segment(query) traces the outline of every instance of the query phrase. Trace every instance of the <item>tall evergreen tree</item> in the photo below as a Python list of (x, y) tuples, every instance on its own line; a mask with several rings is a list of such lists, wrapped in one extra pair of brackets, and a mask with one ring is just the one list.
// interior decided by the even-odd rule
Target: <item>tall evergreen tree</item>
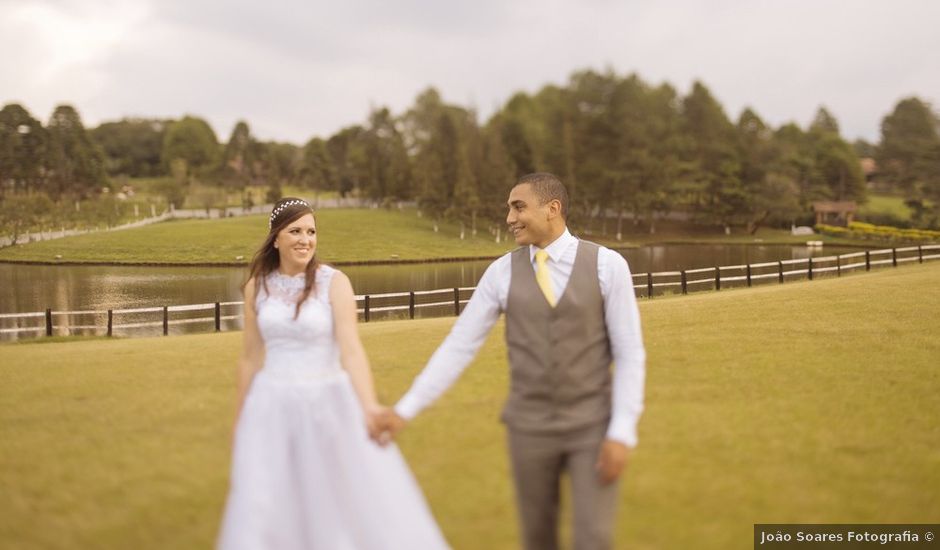
[(814, 131), (828, 133), (839, 134), (840, 130), (839, 125), (837, 120), (824, 106), (820, 106), (810, 125), (810, 131)]
[(480, 182), (483, 158), (483, 139), (476, 118), (476, 113), (471, 110), (458, 109), (452, 112), (457, 123), (459, 149), (457, 153), (457, 170), (454, 188), (454, 196), (451, 207), (451, 211), (461, 222), (461, 238), (465, 237), (465, 230), (468, 224), (474, 236), (477, 231), (477, 219), (481, 208)]
[(225, 147), (222, 156), (223, 177), (226, 184), (235, 188), (244, 188), (253, 178), (256, 163), (261, 160), (256, 158), (257, 148), (251, 135), (249, 125), (244, 121), (238, 121), (235, 126)]
[(517, 180), (517, 168), (505, 146), (501, 125), (503, 120), (497, 113), (481, 131), (482, 160), (480, 164), (479, 181), (479, 214), (490, 222), (491, 231), (501, 240), (507, 212), (505, 204), (499, 198), (507, 196), (510, 190)]
[(291, 143), (277, 142), (254, 142), (257, 149), (257, 155), (261, 157), (261, 161), (257, 163), (260, 167), (260, 172), (256, 171), (257, 177), (269, 180), (277, 180), (284, 184), (300, 181), (300, 174), (303, 164), (303, 152), (301, 148)]
[(499, 115), (501, 119), (498, 125), (503, 148), (515, 167), (514, 171), (516, 178), (537, 171), (540, 162), (534, 141), (541, 128), (543, 122), (535, 111), (536, 107), (534, 100), (524, 93), (519, 93), (514, 95), (507, 103)]
[(217, 166), (221, 153), (217, 137), (209, 124), (205, 120), (195, 117), (187, 116), (182, 119), (171, 123), (165, 133), (162, 151), (162, 161), (167, 168), (171, 169), (174, 163), (184, 162), (186, 174), (204, 173), (214, 170)]
[(838, 122), (825, 108), (820, 107), (808, 131), (808, 135), (814, 149), (816, 174), (820, 177), (829, 197), (838, 200), (864, 200), (866, 194), (864, 177), (859, 159), (853, 147), (840, 136)]
[(907, 194), (909, 204), (914, 210), (919, 223), (929, 226), (940, 226), (940, 119), (927, 103), (916, 97), (911, 97), (900, 101), (895, 107), (894, 111), (883, 119), (881, 126), (881, 141), (876, 150), (876, 160), (880, 178), (897, 186)]
[(800, 204), (803, 209), (808, 212), (812, 201), (825, 199), (829, 198), (829, 192), (816, 168), (816, 155), (809, 135), (794, 123), (788, 123), (775, 130), (772, 145), (774, 150), (773, 157), (775, 159), (774, 172), (788, 179), (797, 185)]
[(659, 211), (668, 211), (673, 207), (677, 193), (675, 184), (678, 174), (681, 147), (680, 122), (675, 91), (668, 85), (653, 89), (634, 74), (618, 81), (610, 97), (609, 117), (613, 124), (612, 134), (616, 136), (613, 149), (610, 153), (608, 175), (613, 183), (608, 194), (608, 204), (617, 210), (617, 240), (622, 238), (624, 216), (628, 210), (632, 213), (634, 225), (638, 225), (642, 218), (646, 219), (649, 232), (656, 233), (655, 214)]
[(680, 207), (683, 190), (681, 184), (684, 165), (682, 161), (684, 142), (682, 131), (682, 124), (679, 108), (680, 101), (677, 91), (668, 84), (663, 84), (658, 87), (647, 91), (645, 107), (647, 128), (646, 133), (649, 149), (649, 162), (644, 163), (644, 176), (637, 202), (649, 221), (649, 233), (655, 233), (655, 213), (660, 212), (665, 213)]
[(149, 119), (123, 119), (115, 122), (106, 122), (91, 130), (90, 134), (93, 141), (101, 147), (106, 157), (106, 171), (110, 176), (149, 177), (159, 176), (169, 174), (161, 159), (161, 151), (168, 121)]
[(229, 139), (225, 146), (221, 156), (221, 164), (218, 171), (221, 184), (232, 191), (236, 191), (242, 196), (242, 204), (247, 207), (252, 205), (252, 194), (248, 191), (250, 186), (266, 183), (270, 186), (273, 180), (277, 180), (278, 186), (282, 181), (281, 168), (272, 154), (271, 147), (255, 140), (251, 133), (249, 125), (244, 121), (238, 121), (233, 129)]
[(461, 166), (461, 147), (458, 120), (466, 114), (462, 110), (445, 105), (438, 92), (432, 88), (419, 95), (414, 105), (404, 116), (405, 142), (412, 155), (415, 185), (415, 195), (422, 212), (433, 217), (436, 223), (448, 213), (459, 214), (454, 208), (455, 187), (459, 176), (464, 177), (466, 173)]
[(390, 199), (401, 200), (410, 197), (411, 168), (403, 137), (398, 127), (398, 122), (387, 108), (381, 108), (370, 113), (369, 126), (362, 136), (367, 161), (365, 183), (365, 190), (368, 196), (374, 200)]
[(44, 169), (47, 158), (47, 134), (40, 121), (32, 117), (26, 109), (20, 105), (15, 103), (4, 106), (0, 113), (0, 191), (9, 189), (15, 192), (29, 192), (42, 190)]
[[(607, 217), (606, 212), (615, 189), (623, 186), (622, 173), (616, 172), (622, 127), (617, 120), (613, 98), (618, 86), (618, 78), (610, 71), (601, 74), (594, 71), (581, 71), (572, 75), (569, 85), (570, 100), (575, 108), (571, 114), (574, 123), (575, 149), (574, 153), (576, 178), (579, 183), (579, 194), (590, 211), (589, 229), (606, 232)], [(600, 220), (601, 227), (594, 226)]]
[(852, 144), (854, 150), (859, 158), (874, 158), (876, 151), (876, 146), (864, 139), (859, 138), (855, 140)]
[[(521, 121), (532, 153), (533, 169), (537, 171), (550, 172), (560, 177), (568, 189), (570, 201), (569, 210), (569, 222), (577, 224), (583, 215), (586, 218), (591, 206), (589, 193), (582, 193), (578, 174), (580, 146), (578, 134), (578, 119), (575, 101), (569, 88), (550, 85), (544, 87), (533, 97), (524, 101), (512, 101), (509, 105), (517, 119)], [(525, 169), (519, 169), (517, 173), (526, 173)]]
[(745, 210), (745, 194), (740, 178), (740, 163), (735, 146), (736, 138), (734, 128), (721, 106), (701, 82), (695, 82), (691, 93), (683, 100), (682, 111), (685, 131), (690, 140), (689, 160), (696, 164), (695, 181), (699, 197), (696, 202), (699, 210), (711, 221), (721, 223), (727, 228), (735, 220), (736, 216)]
[(367, 168), (368, 159), (362, 138), (364, 129), (359, 125), (345, 128), (327, 140), (326, 145), (331, 163), (335, 170), (337, 189), (344, 198), (356, 189), (361, 189)]
[(56, 107), (47, 126), (49, 150), (48, 162), (49, 172), (47, 189), (51, 197), (55, 199), (67, 194), (83, 198), (91, 195), (100, 189), (106, 182), (104, 166), (104, 154), (91, 140), (82, 123), (79, 114), (71, 105), (61, 105)]
[(742, 112), (737, 125), (741, 163), (741, 179), (745, 194), (747, 209), (747, 231), (753, 235), (763, 223), (770, 222), (792, 221), (800, 215), (802, 208), (800, 204), (799, 188), (795, 181), (780, 170), (780, 148), (774, 146), (774, 134), (755, 112), (748, 108)]
[(536, 171), (532, 147), (526, 129), (524, 119), (524, 109), (516, 107), (520, 112), (514, 112), (513, 105), (519, 105), (529, 100), (523, 94), (519, 94), (510, 102), (499, 126), (503, 148), (515, 166), (515, 170), (517, 178)]
[(301, 181), (305, 187), (315, 191), (338, 189), (338, 185), (336, 177), (336, 171), (332, 163), (325, 141), (319, 138), (312, 138), (304, 147), (302, 151), (302, 162), (300, 172)]

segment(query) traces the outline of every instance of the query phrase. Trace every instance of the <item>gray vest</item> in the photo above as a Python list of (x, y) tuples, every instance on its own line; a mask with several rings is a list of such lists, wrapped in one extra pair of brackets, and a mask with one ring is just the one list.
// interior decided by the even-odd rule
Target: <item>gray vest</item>
[(597, 272), (598, 245), (579, 240), (576, 257), (567, 287), (554, 308), (549, 305), (537, 283), (528, 246), (517, 249), (511, 255), (511, 279), (506, 309), (506, 338), (510, 368), (510, 394), (501, 418), (509, 427), (527, 432), (558, 433), (609, 421), (611, 410), (611, 371), (612, 357), (604, 313), (604, 303)]

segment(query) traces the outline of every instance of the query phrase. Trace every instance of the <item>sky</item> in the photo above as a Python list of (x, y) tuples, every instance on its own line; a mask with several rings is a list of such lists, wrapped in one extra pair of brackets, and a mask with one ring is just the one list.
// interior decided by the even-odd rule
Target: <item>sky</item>
[(915, 95), (940, 108), (940, 2), (907, 0), (699, 0), (649, 1), (623, 0), (477, 0), (470, 2), (435, 0), (360, 1), (356, 0), (0, 0), (0, 104), (18, 102), (45, 123), (58, 103), (76, 106), (87, 128), (124, 117), (179, 118), (187, 113), (207, 119), (223, 142), (238, 120), (246, 120), (257, 139), (304, 143), (313, 136), (327, 137), (347, 125), (365, 123), (370, 109), (387, 105), (396, 115), (405, 111), (420, 92), (433, 85), (447, 102), (475, 108), (482, 123), (516, 92), (534, 93), (547, 84), (564, 85), (574, 71), (588, 69), (638, 75), (653, 85), (667, 81), (685, 95), (699, 79), (711, 90), (733, 120), (748, 106), (774, 127), (793, 121), (805, 127), (821, 104), (837, 117), (844, 137), (878, 142), (880, 121), (900, 99)]

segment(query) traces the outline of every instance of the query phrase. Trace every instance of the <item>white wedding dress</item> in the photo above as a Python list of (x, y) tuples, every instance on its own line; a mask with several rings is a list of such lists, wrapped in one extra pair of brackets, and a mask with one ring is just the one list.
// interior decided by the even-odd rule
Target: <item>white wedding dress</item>
[(231, 484), (218, 541), (219, 550), (430, 550), (448, 547), (407, 464), (394, 444), (381, 448), (369, 439), (362, 411), (346, 371), (341, 368), (328, 290), (334, 269), (322, 264), (317, 271), (315, 288), (294, 320), (295, 303), (304, 285), (304, 274), (292, 278), (275, 271), (267, 277), (268, 294), (262, 285), (257, 297), (258, 324), (266, 349), (265, 365), (253, 378), (236, 429), (231, 471)]

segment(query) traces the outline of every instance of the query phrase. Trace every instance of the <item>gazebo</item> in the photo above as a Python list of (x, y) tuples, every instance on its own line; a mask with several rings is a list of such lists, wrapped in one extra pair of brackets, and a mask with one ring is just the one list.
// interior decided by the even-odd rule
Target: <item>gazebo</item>
[(854, 215), (858, 208), (856, 201), (817, 201), (812, 203), (812, 206), (816, 216), (816, 224), (822, 224), (846, 226), (853, 221)]

